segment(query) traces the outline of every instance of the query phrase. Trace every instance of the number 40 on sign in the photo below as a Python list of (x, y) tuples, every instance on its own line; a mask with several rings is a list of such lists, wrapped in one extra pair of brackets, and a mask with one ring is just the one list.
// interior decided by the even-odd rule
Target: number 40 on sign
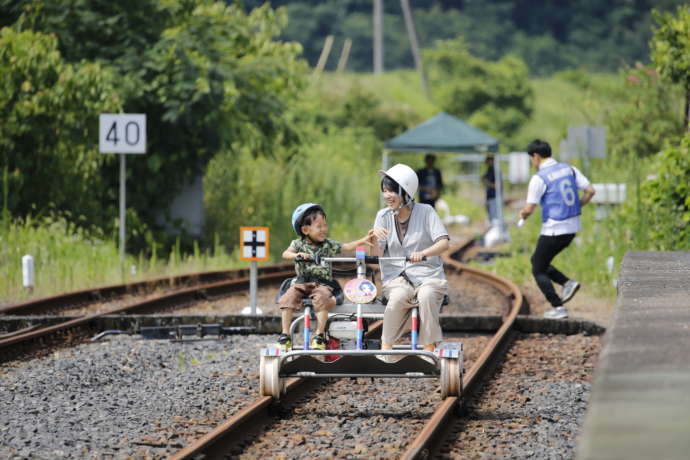
[(99, 133), (99, 149), (101, 153), (146, 153), (146, 114), (100, 114)]

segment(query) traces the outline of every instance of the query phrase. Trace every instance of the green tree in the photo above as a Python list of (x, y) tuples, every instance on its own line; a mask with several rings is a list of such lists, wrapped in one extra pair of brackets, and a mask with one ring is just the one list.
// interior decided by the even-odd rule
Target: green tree
[(652, 58), (657, 69), (662, 76), (682, 86), (685, 91), (685, 109), (684, 113), (686, 129), (690, 131), (690, 6), (684, 5), (678, 7), (676, 14), (653, 12), (658, 25), (654, 31), (654, 35), (650, 45)]
[(533, 94), (529, 82), (527, 68), (520, 59), (510, 56), (505, 57), (496, 62), (489, 62), (472, 56), (461, 39), (438, 41), (434, 48), (425, 52), (425, 58), (431, 83), (433, 98), (446, 111), (466, 120), (478, 128), (483, 130), (511, 146), (510, 139), (530, 116), (533, 109)]
[(624, 79), (625, 100), (609, 110), (606, 119), (609, 135), (609, 143), (612, 153), (620, 153), (626, 156), (631, 155), (646, 157), (656, 154), (667, 141), (673, 143), (679, 141), (683, 134), (682, 118), (677, 115), (683, 110), (681, 101), (682, 93), (678, 87), (660, 78), (655, 69), (638, 63), (636, 66), (621, 72), (621, 79)]
[(657, 155), (655, 169), (656, 173), (653, 179), (649, 180), (642, 185), (642, 202), (648, 219), (650, 219), (651, 239), (653, 249), (666, 250), (690, 250), (690, 183), (688, 179), (690, 175), (690, 134), (686, 134), (678, 145), (670, 145)]
[[(297, 97), (304, 83), (305, 66), (299, 58), (300, 44), (276, 41), (287, 20), (285, 10), (276, 11), (265, 5), (247, 13), (239, 6), (212, 0), (149, 0), (114, 2), (107, 0), (37, 0), (20, 2), (10, 12), (21, 11), (15, 23), (17, 29), (35, 30), (58, 37), (57, 47), (74, 66), (79, 62), (99, 62), (117, 76), (115, 84), (121, 99), (120, 109), (125, 112), (147, 114), (148, 145), (146, 157), (133, 158), (128, 164), (128, 211), (135, 214), (132, 221), (154, 228), (161, 213), (165, 214), (173, 196), (202, 172), (212, 157), (221, 150), (232, 152), (247, 148), (255, 155), (270, 155), (276, 145), (291, 145), (299, 141), (292, 122), (283, 115)], [(114, 210), (117, 205), (118, 175), (117, 163), (104, 164), (100, 172), (106, 185), (105, 207)], [(236, 165), (229, 161), (224, 167), (232, 169)], [(3, 1), (0, 8), (7, 9)]]
[(118, 111), (123, 107), (114, 87), (114, 78), (110, 71), (99, 64), (85, 62), (76, 64), (65, 63), (58, 49), (56, 37), (30, 31), (19, 32), (7, 27), (0, 30), (0, 72), (3, 76), (0, 88), (0, 168), (8, 170), (5, 187), (9, 190), (9, 203), (5, 204), (13, 215), (24, 216), (32, 212), (34, 204), (42, 209), (51, 205), (58, 209), (84, 216), (91, 222), (101, 217), (101, 205), (99, 201), (103, 187), (100, 170), (107, 158), (97, 153), (98, 113)]
[[(614, 0), (607, 2), (596, 0), (581, 0), (577, 2), (558, 2), (551, 0), (495, 0), (473, 1), (443, 0), (411, 1), (421, 48), (431, 47), (435, 40), (464, 36), (471, 54), (493, 62), (508, 54), (515, 54), (527, 63), (532, 75), (545, 76), (572, 66), (596, 72), (611, 72), (623, 65), (647, 61), (652, 21), (651, 8), (667, 11), (687, 2), (683, 0)], [(284, 39), (300, 41), (305, 49), (305, 56), (312, 65), (316, 64), (326, 35), (334, 35), (336, 40), (333, 50), (340, 50), (340, 40), (351, 37), (353, 45), (349, 68), (358, 71), (372, 71), (372, 0), (271, 0), (274, 7), (286, 6), (291, 20), (283, 33)], [(409, 68), (413, 66), (399, 1), (386, 1), (384, 6), (385, 69)], [(265, 0), (242, 0), (247, 9), (262, 5)], [(329, 69), (336, 63), (332, 57)]]

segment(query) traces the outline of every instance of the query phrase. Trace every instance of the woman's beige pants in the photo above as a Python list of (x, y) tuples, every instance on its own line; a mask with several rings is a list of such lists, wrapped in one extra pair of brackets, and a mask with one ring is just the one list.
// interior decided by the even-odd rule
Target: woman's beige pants
[(383, 294), (388, 300), (384, 315), (382, 339), (383, 344), (392, 345), (405, 333), (410, 330), (410, 323), (411, 307), (419, 306), (419, 331), (418, 342), (420, 346), (442, 341), (442, 332), (439, 320), (440, 307), (447, 292), (447, 280), (431, 279), (422, 283), (419, 287), (415, 288), (403, 277), (398, 277), (385, 284), (383, 288)]

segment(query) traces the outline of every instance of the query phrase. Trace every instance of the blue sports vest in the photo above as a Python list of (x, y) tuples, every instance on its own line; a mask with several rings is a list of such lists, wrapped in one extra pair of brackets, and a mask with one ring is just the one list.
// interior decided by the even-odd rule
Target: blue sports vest
[(542, 208), (542, 222), (546, 222), (549, 218), (558, 221), (579, 215), (581, 211), (580, 201), (577, 188), (575, 172), (570, 166), (564, 163), (559, 163), (539, 170), (538, 175), (543, 180), (546, 185), (546, 190), (541, 199), (540, 204)]

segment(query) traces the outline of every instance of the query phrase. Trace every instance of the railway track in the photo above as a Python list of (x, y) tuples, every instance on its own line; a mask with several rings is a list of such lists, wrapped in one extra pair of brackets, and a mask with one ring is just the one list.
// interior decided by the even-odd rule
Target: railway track
[[(15, 331), (0, 338), (0, 363), (20, 359), (32, 354), (44, 354), (60, 346), (67, 346), (82, 342), (100, 331), (96, 327), (96, 320), (106, 315), (150, 314), (171, 311), (202, 301), (215, 299), (246, 290), (249, 283), (248, 270), (241, 269), (231, 271), (202, 273), (127, 285), (112, 286), (93, 290), (86, 290), (38, 300), (4, 308), (0, 312), (6, 315), (12, 314), (37, 315), (72, 307), (71, 301), (82, 306), (89, 303), (98, 304), (105, 299), (112, 299), (136, 292), (149, 292), (159, 286), (182, 286), (186, 283), (197, 284), (192, 287), (177, 289), (170, 293), (159, 295), (122, 306), (106, 309), (97, 313), (89, 314), (45, 327), (33, 326), (24, 330)], [(258, 281), (265, 283), (278, 283), (295, 273), (291, 265), (285, 264), (260, 267)]]
[[(319, 385), (317, 379), (308, 379), (301, 384), (289, 382), (287, 394), (278, 405), (271, 398), (255, 401), (259, 407), (243, 406), (258, 393), (258, 348), (267, 343), (265, 336), (230, 337), (223, 341), (175, 343), (163, 341), (143, 341), (123, 336), (58, 353), (32, 363), (12, 363), (5, 368), (4, 397), (13, 408), (4, 415), (8, 428), (6, 445), (0, 444), (0, 453), (40, 452), (51, 457), (52, 449), (72, 445), (105, 455), (144, 455), (154, 458), (192, 458), (200, 452), (208, 458), (232, 453), (233, 458), (309, 456), (315, 457), (418, 458), (435, 455), (433, 447), (445, 452), (466, 452), (476, 435), (462, 427), (476, 419), (476, 398), (467, 399), (480, 386), (478, 397), (488, 398), (479, 380), (514, 333), (551, 331), (532, 319), (523, 317), (511, 327), (520, 293), (502, 280), (447, 259), (451, 301), (443, 316), (450, 340), (461, 340), (466, 351), (464, 393), (453, 401), (439, 401), (437, 382), (426, 379), (374, 379), (340, 380)], [(199, 318), (220, 306), (226, 313), (229, 302), (238, 311), (244, 306), (246, 285), (234, 294), (206, 310), (203, 302), (189, 308), (187, 313)], [(251, 430), (258, 432), (271, 425), (270, 436), (260, 435), (262, 441), (238, 446)], [(470, 415), (453, 424), (460, 407), (467, 405)], [(264, 301), (272, 302), (275, 287), (267, 286)], [(487, 436), (493, 432), (493, 417), (479, 416), (488, 423)], [(161, 315), (141, 316), (142, 321), (160, 322)], [(23, 430), (36, 430), (44, 437), (25, 436)], [(124, 316), (122, 321), (135, 324), (139, 315)], [(85, 420), (101, 423), (96, 427), (81, 427)], [(172, 315), (163, 320), (174, 324), (181, 317)], [(480, 336), (466, 333), (469, 329), (486, 331)], [(263, 333), (274, 333), (273, 326), (260, 328)], [(111, 412), (118, 407), (127, 408), (126, 413)], [(287, 428), (293, 423), (303, 424), (302, 428)], [(493, 352), (483, 349), (491, 341)], [(14, 331), (13, 338), (28, 331)], [(483, 368), (479, 358), (490, 361)], [(52, 414), (65, 414), (55, 421)], [(444, 429), (455, 429), (447, 437)], [(504, 393), (508, 398), (525, 398)], [(542, 391), (540, 379), (535, 391)], [(503, 405), (496, 414), (503, 417)], [(489, 387), (501, 378), (488, 381)], [(497, 335), (488, 335), (500, 327)], [(235, 320), (233, 316), (219, 321)]]
[[(32, 300), (12, 305), (0, 307), (0, 315), (43, 315), (58, 314), (67, 309), (71, 309), (109, 302), (128, 296), (143, 296), (159, 290), (175, 291), (207, 284), (249, 278), (249, 269), (241, 269), (203, 272), (156, 279), (132, 283), (108, 286), (71, 292)], [(258, 268), (258, 274), (263, 275), (292, 270), (292, 264), (277, 264)]]
[[(77, 302), (84, 306), (101, 304), (105, 300), (110, 300), (132, 293), (146, 293), (164, 286), (175, 291), (97, 313), (68, 320), (52, 326), (14, 332), (0, 339), (0, 361), (4, 362), (18, 359), (29, 354), (44, 353), (57, 347), (76, 344), (84, 341), (98, 331), (93, 325), (99, 317), (106, 315), (146, 314), (177, 309), (204, 300), (210, 300), (246, 290), (248, 285), (246, 269), (232, 272), (213, 272), (182, 277), (173, 281), (165, 279), (133, 286), (120, 286), (84, 291), (53, 297), (53, 305), (45, 299), (3, 309), (7, 316), (7, 311), (38, 314), (48, 312), (55, 312), (72, 307), (71, 302)], [(263, 411), (265, 420), (275, 408), (270, 398), (265, 398), (246, 408), (231, 421), (222, 424), (231, 426), (230, 430), (244, 431), (250, 425), (257, 426), (257, 412)], [(447, 257), (446, 263), (458, 272), (492, 285), (507, 296), (520, 296), (516, 288), (514, 292), (503, 281), (480, 271), (468, 268)], [(315, 390), (315, 381), (306, 382), (296, 379), (288, 384), (288, 394), (283, 401), (288, 404)], [(260, 279), (265, 282), (278, 282), (293, 274), (291, 266), (279, 265), (264, 268), (260, 273)], [(197, 447), (191, 457), (198, 455)], [(466, 248), (470, 243), (466, 242), (461, 247)], [(214, 281), (220, 277), (229, 280)], [(197, 284), (192, 287), (185, 287), (190, 284)], [(371, 327), (374, 334), (377, 328)], [(458, 405), (451, 402), (450, 407)], [(465, 385), (472, 385), (469, 380)], [(218, 436), (210, 433), (211, 437)], [(477, 372), (470, 371), (470, 375)]]
[[(29, 301), (0, 308), (0, 316), (23, 316), (58, 315), (67, 310), (90, 311), (65, 321), (43, 327), (33, 324), (25, 328), (0, 335), (0, 363), (21, 359), (27, 356), (46, 353), (58, 347), (75, 345), (98, 333), (97, 320), (107, 315), (130, 315), (168, 312), (185, 308), (198, 302), (212, 300), (247, 290), (249, 283), (249, 269), (203, 272), (126, 284), (87, 289)], [(263, 283), (278, 283), (294, 274), (293, 264), (276, 264), (258, 268), (259, 281)], [(452, 252), (458, 257), (474, 244), (474, 239), (464, 239)], [(158, 290), (170, 291), (159, 295), (150, 295)], [(121, 299), (132, 295), (131, 301), (125, 303)], [(143, 300), (137, 300), (138, 297), (147, 297)]]
[[(523, 305), (522, 295), (516, 285), (510, 281), (480, 270), (465, 266), (449, 256), (444, 261), (448, 268), (472, 277), (497, 289), (509, 300), (511, 305), (509, 311), (503, 318), (502, 325), (490, 339), (463, 378), (463, 397), (446, 397), (435, 409), (433, 413), (416, 437), (407, 447), (402, 457), (409, 459), (428, 457), (443, 435), (445, 429), (457, 415), (463, 398), (475, 391), (481, 378), (487, 371), (510, 339), (516, 317)], [(199, 458), (225, 458), (231, 451), (233, 456), (237, 455), (239, 446), (246, 442), (247, 438), (258, 432), (275, 421), (276, 403), (270, 396), (262, 397), (247, 405), (244, 409), (197, 441), (178, 452), (173, 458), (177, 460)], [(286, 393), (279, 404), (285, 410), (315, 390), (318, 386), (315, 380), (294, 378), (286, 383)], [(376, 334), (382, 324), (378, 323), (370, 327), (369, 334)]]

